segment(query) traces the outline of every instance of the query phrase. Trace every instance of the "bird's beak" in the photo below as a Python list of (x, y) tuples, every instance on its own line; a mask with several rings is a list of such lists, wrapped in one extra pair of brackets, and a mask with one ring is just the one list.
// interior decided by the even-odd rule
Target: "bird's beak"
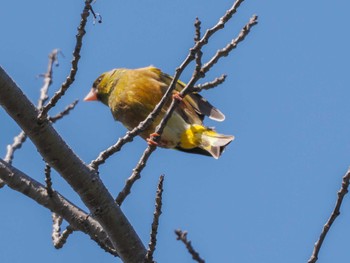
[(97, 95), (96, 89), (92, 88), (85, 98), (84, 97), (84, 101), (94, 101), (98, 100)]

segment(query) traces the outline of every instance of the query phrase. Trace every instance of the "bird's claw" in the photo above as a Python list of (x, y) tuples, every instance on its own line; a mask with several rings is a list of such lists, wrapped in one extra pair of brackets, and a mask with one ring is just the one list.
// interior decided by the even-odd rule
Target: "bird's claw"
[(172, 94), (172, 98), (177, 100), (182, 101), (183, 99), (183, 98), (180, 94), (179, 92), (175, 91), (173, 95)]
[(146, 139), (146, 140), (148, 144), (148, 145), (153, 146), (158, 146), (158, 143), (153, 140), (154, 137), (158, 137), (161, 136), (157, 133), (153, 133), (149, 135), (151, 136), (150, 137)]

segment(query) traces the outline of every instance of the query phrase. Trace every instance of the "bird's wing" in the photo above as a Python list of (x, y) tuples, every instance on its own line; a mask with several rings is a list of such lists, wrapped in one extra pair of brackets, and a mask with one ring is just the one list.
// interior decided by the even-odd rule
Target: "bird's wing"
[[(222, 121), (225, 119), (225, 115), (200, 95), (197, 93), (192, 93), (185, 96), (184, 100), (190, 105), (199, 116), (202, 121), (204, 117), (205, 116), (207, 116), (211, 119), (218, 121)], [(167, 74), (163, 73), (161, 73), (161, 77), (164, 82), (169, 86), (173, 78)], [(179, 80), (178, 81), (175, 90), (179, 92), (186, 86), (186, 84)]]

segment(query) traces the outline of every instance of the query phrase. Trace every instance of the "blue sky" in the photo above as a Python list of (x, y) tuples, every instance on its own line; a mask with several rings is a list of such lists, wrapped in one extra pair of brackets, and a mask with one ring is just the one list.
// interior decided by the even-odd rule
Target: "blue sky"
[[(206, 262), (238, 262), (242, 263), (267, 262), (307, 262), (323, 225), (333, 209), (341, 179), (350, 164), (350, 98), (348, 63), (350, 59), (348, 25), (349, 1), (280, 1), (274, 0), (260, 1), (246, 0), (224, 30), (216, 34), (205, 49), (204, 60), (209, 58), (236, 35), (253, 14), (259, 15), (259, 23), (243, 43), (228, 57), (221, 60), (206, 77), (206, 82), (224, 73), (228, 75), (227, 81), (216, 89), (203, 92), (204, 96), (226, 114), (226, 120), (221, 123), (206, 121), (207, 125), (216, 127), (219, 132), (237, 136), (219, 160), (159, 148), (152, 157), (122, 208), (146, 245), (148, 243), (157, 181), (160, 174), (165, 174), (163, 208), (155, 257), (158, 262), (192, 262), (183, 245), (175, 238), (174, 229), (180, 228), (189, 232), (189, 238)], [(153, 64), (171, 75), (183, 60), (193, 43), (193, 23), (196, 16), (201, 19), (203, 29), (213, 26), (234, 1), (214, 0), (170, 1), (148, 0), (114, 1), (96, 1), (94, 9), (103, 16), (103, 24), (93, 25), (91, 18), (87, 26), (76, 80), (66, 95), (52, 112), (54, 114), (76, 99), (81, 99), (76, 109), (67, 117), (54, 125), (65, 140), (84, 161), (88, 163), (125, 133), (125, 128), (114, 121), (108, 109), (102, 104), (81, 102), (94, 80), (100, 73), (116, 67), (136, 68)], [(64, 55), (55, 69), (51, 95), (60, 86), (68, 73), (83, 1), (3, 1), (0, 11), (0, 21), (3, 36), (0, 46), (1, 65), (35, 104), (43, 81), (36, 76), (46, 71), (48, 53), (55, 48), (60, 48)], [(0, 190), (1, 262), (61, 262), (65, 260), (80, 262), (117, 262), (114, 258), (104, 252), (84, 234), (74, 233), (62, 250), (55, 250), (51, 243), (51, 217), (49, 212), (29, 199), (5, 187)], [(146, 146), (145, 142), (138, 138), (101, 166), (101, 178), (114, 196), (119, 192)], [(346, 197), (339, 217), (327, 237), (317, 262), (342, 262), (348, 259), (348, 246), (350, 239), (350, 202)], [(43, 183), (43, 163), (32, 143), (28, 141), (15, 155), (14, 165)], [(5, 155), (7, 145), (20, 130), (16, 124), (0, 108), (0, 156)], [(58, 174), (53, 174), (54, 188), (81, 207), (82, 203)], [(180, 78), (186, 82), (192, 74), (190, 67)]]

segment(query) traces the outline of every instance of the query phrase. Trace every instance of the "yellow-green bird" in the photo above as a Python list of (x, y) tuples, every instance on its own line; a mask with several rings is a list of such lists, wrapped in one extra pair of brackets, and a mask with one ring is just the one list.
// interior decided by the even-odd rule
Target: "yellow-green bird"
[[(127, 129), (131, 130), (147, 117), (161, 99), (172, 81), (172, 77), (164, 73), (159, 69), (152, 66), (143, 68), (133, 69), (119, 68), (104, 73), (96, 79), (90, 92), (83, 100), (87, 101), (99, 100), (110, 108), (114, 118), (122, 123)], [(204, 126), (202, 122), (205, 116), (217, 121), (222, 121), (226, 118), (222, 113), (201, 96), (197, 93), (191, 93), (182, 98), (166, 125), (157, 145), (164, 148), (171, 148), (187, 152), (212, 156), (217, 159), (221, 154), (226, 146), (234, 139), (235, 136), (219, 134), (213, 129)], [(149, 138), (163, 117), (171, 102), (168, 102), (163, 108), (161, 112), (152, 124), (140, 134), (142, 138), (150, 142)], [(184, 82), (178, 81), (173, 95), (178, 94), (185, 86)]]

